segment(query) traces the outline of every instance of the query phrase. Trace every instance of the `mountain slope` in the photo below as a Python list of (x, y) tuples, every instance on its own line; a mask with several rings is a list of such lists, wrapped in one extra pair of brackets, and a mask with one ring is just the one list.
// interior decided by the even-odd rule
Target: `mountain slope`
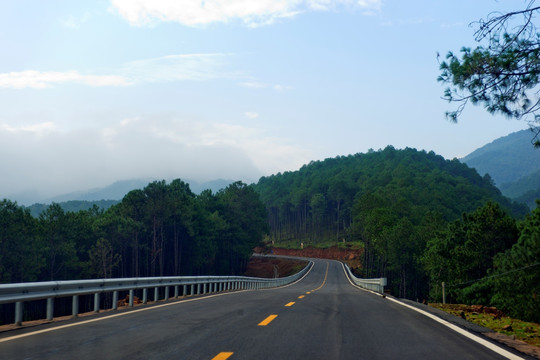
[(338, 242), (346, 248), (358, 242), (364, 252), (360, 277), (389, 277), (388, 287), (398, 296), (416, 299), (426, 296), (428, 290), (426, 284), (417, 281), (425, 276), (421, 260), (428, 241), (462, 215), (482, 207), (500, 208), (522, 218), (528, 211), (527, 207), (512, 202), (503, 196), (488, 177), (482, 177), (474, 170), (457, 160), (446, 160), (432, 152), (418, 151), (414, 149), (395, 150), (392, 146), (383, 150), (311, 162), (297, 171), (263, 177), (254, 187), (267, 207), (270, 230), (269, 239), (277, 246), (300, 246), (321, 245)]
[[(481, 177), (475, 170), (456, 160), (448, 161), (432, 152), (418, 151), (414, 149), (396, 150), (391, 146), (381, 151), (345, 156), (312, 162), (297, 171), (284, 173), (261, 178), (254, 187), (269, 210), (269, 216), (273, 233), (276, 238), (315, 239), (336, 237), (330, 234), (347, 233), (354, 219), (354, 212), (362, 210), (354, 208), (362, 198), (369, 207), (378, 202), (389, 205), (403, 200), (402, 208), (422, 209), (416, 215), (428, 212), (436, 212), (448, 221), (458, 218), (462, 213), (472, 211), (481, 206), (488, 200), (494, 200), (517, 215), (523, 215), (527, 210), (513, 203), (502, 195), (492, 183), (490, 177)], [(371, 195), (371, 205), (367, 203)]]
[(461, 160), (470, 167), (475, 168), (480, 175), (489, 174), (498, 186), (508, 183), (514, 182), (540, 169), (540, 150), (534, 148), (531, 142), (533, 135), (529, 130), (522, 130), (497, 139), (490, 143), (476, 150)]

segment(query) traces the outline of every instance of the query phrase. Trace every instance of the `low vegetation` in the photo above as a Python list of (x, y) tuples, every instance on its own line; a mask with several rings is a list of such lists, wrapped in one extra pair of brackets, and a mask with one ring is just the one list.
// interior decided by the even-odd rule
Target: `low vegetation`
[(527, 322), (506, 316), (495, 308), (491, 308), (491, 311), (484, 311), (485, 306), (474, 306), (459, 304), (449, 304), (433, 303), (429, 305), (449, 313), (463, 318), (469, 321), (503, 334), (514, 337), (527, 343), (535, 346), (540, 347), (540, 324), (532, 322)]

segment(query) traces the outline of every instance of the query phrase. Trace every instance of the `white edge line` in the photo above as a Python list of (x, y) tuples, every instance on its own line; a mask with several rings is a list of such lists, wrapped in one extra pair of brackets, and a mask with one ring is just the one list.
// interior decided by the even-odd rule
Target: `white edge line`
[[(248, 289), (229, 292), (204, 296), (199, 298), (189, 299), (185, 299), (162, 304), (124, 312), (102, 317), (78, 322), (75, 323), (62, 325), (18, 335), (13, 336), (0, 339), (0, 343), (1, 343), (26, 337), (54, 331), (67, 328), (105, 320), (113, 318), (137, 313), (139, 312), (151, 310), (168, 306), (176, 305), (194, 301), (207, 299), (219, 296), (236, 294), (254, 290)], [(302, 280), (309, 274), (313, 267), (313, 264), (310, 269), (301, 278), (290, 284), (284, 286), (265, 289), (260, 290), (274, 290), (290, 286)]]
[[(425, 311), (404, 303), (398, 300), (394, 299), (390, 297), (384, 297), (393, 302), (422, 314), (443, 325), (472, 340), (478, 343), (495, 352), (500, 355), (512, 360), (523, 360), (525, 359), (508, 351), (496, 345), (453, 324), (436, 316)], [(342, 263), (343, 270), (347, 279), (351, 285), (359, 289), (370, 292), (377, 295), (382, 297), (382, 295), (378, 293), (361, 287), (353, 283), (349, 278)]]

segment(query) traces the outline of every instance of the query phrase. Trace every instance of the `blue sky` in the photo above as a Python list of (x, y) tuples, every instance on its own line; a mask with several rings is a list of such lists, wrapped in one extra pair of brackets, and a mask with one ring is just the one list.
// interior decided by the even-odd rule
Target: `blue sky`
[(443, 113), (455, 107), (441, 99), (444, 87), (435, 80), (439, 74), (436, 54), (475, 45), (471, 23), (494, 11), (506, 12), (526, 6), (523, 0), (425, 0), (411, 1), (389, 0), (136, 0), (58, 1), (21, 0), (0, 2), (0, 109), (0, 197), (15, 197), (20, 193), (48, 196), (107, 185), (117, 180), (137, 178), (181, 178), (201, 181), (223, 178), (253, 182), (261, 176), (296, 169), (311, 161), (391, 146), (432, 150), (446, 158), (462, 157), (496, 138), (528, 127), (526, 123), (487, 114), (481, 107), (467, 107), (458, 124), (448, 123)]

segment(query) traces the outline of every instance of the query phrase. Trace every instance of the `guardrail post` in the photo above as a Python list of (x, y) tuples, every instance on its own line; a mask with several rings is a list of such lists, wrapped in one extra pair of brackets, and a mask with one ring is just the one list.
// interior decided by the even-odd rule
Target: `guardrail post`
[(23, 311), (23, 302), (16, 302), (15, 305), (15, 325), (20, 326), (22, 325)]
[(47, 318), (46, 319), (50, 321), (53, 320), (54, 314), (54, 298), (50, 297), (51, 298), (47, 298), (47, 310), (46, 314)]
[(114, 291), (113, 293), (113, 297), (112, 310), (117, 310), (118, 308), (118, 291)]
[(154, 292), (154, 302), (160, 301), (159, 300), (159, 287), (155, 287)]
[(130, 289), (129, 292), (129, 307), (133, 307), (134, 305), (134, 289)]
[(193, 296), (194, 294), (194, 289), (195, 285), (193, 284), (191, 284), (191, 288), (190, 295)]
[(148, 290), (149, 289), (145, 288), (143, 290), (143, 298), (142, 302), (143, 304), (147, 304), (148, 300)]
[(72, 316), (73, 318), (78, 317), (79, 307), (79, 297), (78, 295), (74, 295), (72, 299)]
[(179, 295), (179, 286), (177, 285), (175, 286), (174, 287), (174, 298), (177, 299), (178, 299)]
[(95, 293), (94, 296), (94, 311), (95, 313), (99, 313), (100, 309), (100, 295), (99, 293)]
[(199, 282), (197, 285), (197, 295), (200, 295), (201, 291), (201, 285)]
[(203, 294), (206, 294), (207, 290), (207, 283), (204, 283), (203, 286)]

